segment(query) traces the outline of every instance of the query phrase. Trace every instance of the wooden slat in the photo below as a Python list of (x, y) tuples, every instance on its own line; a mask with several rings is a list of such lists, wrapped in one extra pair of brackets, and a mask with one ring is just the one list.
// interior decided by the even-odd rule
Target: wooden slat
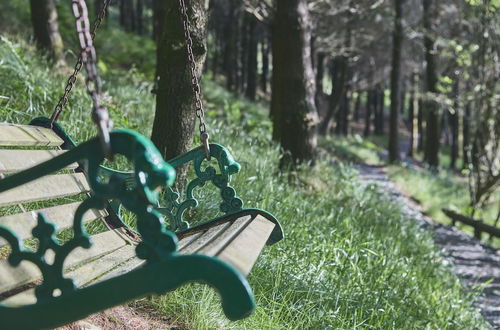
[(191, 243), (204, 233), (205, 232), (199, 232), (188, 236), (182, 239), (178, 242), (178, 250), (180, 250), (182, 249)]
[(125, 246), (74, 270), (66, 274), (67, 277), (73, 279), (79, 287), (85, 286), (89, 283), (105, 274), (135, 257), (135, 246), (131, 245), (127, 245)]
[(275, 226), (275, 224), (261, 216), (259, 214), (250, 224), (246, 226), (244, 230), (220, 252), (217, 256), (220, 259), (229, 263), (239, 270), (243, 274), (247, 276), (257, 259), (272, 231)]
[(24, 125), (17, 125), (6, 123), (0, 123), (0, 146), (60, 146), (65, 142), (50, 129), (40, 127)]
[[(60, 230), (73, 227), (74, 215), (81, 202), (74, 202), (76, 203), (65, 204), (49, 208), (7, 216), (0, 217), (0, 226), (4, 226), (14, 232), (18, 238), (23, 240), (32, 237), (32, 230), (37, 224), (37, 217), (38, 213), (42, 213), (46, 215), (47, 219)], [(106, 210), (90, 210), (84, 214), (83, 222), (88, 222), (107, 216), (108, 214)], [(6, 241), (0, 238), (0, 247), (6, 244)]]
[(220, 234), (231, 225), (231, 222), (225, 222), (209, 229), (201, 235), (195, 240), (186, 245), (183, 249), (179, 250), (181, 254), (191, 254), (195, 253), (202, 248), (212, 240), (216, 238)]
[(91, 282), (86, 284), (87, 286), (90, 285), (94, 284), (95, 282), (99, 282), (104, 281), (108, 279), (120, 276), (129, 272), (141, 266), (146, 263), (146, 261), (138, 258), (134, 257), (105, 275), (103, 277)]
[[(124, 246), (127, 243), (122, 239), (113, 231), (108, 231), (103, 233), (92, 236), (92, 245), (90, 249), (77, 248), (65, 259), (64, 269), (73, 267), (85, 261), (108, 253)], [(6, 260), (0, 260), (0, 293), (8, 291), (38, 279), (41, 277), (37, 267), (28, 262), (24, 261), (17, 267), (13, 268)]]
[(85, 176), (83, 173), (75, 173), (71, 174), (65, 174), (45, 176), (39, 179), (4, 192), (0, 194), (0, 206), (45, 200), (75, 195), (82, 193), (89, 192), (90, 188)]
[[(65, 276), (74, 280), (79, 287), (84, 287), (100, 276), (114, 270), (119, 266), (128, 264), (135, 255), (135, 246), (127, 245), (112, 252), (104, 256), (71, 271), (65, 272)], [(2, 301), (3, 304), (11, 306), (21, 306), (36, 303), (35, 289), (31, 288)]]
[[(64, 153), (66, 151), (60, 150), (13, 150), (15, 149), (8, 150), (4, 149), (0, 151), (0, 173), (11, 173), (16, 172), (27, 169), (51, 159)], [(78, 163), (74, 163), (67, 167), (67, 169), (74, 169), (78, 167)]]
[(211, 241), (201, 249), (197, 252), (208, 256), (214, 256), (218, 254), (225, 246), (244, 230), (251, 220), (251, 216), (248, 215), (237, 219), (231, 224), (229, 228), (220, 233), (216, 238)]

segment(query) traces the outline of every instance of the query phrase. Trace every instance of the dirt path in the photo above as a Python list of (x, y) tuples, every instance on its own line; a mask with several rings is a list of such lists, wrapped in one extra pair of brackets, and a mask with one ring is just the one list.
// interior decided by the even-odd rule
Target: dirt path
[(500, 251), (483, 245), (480, 242), (455, 228), (438, 224), (422, 213), (419, 206), (409, 198), (403, 195), (396, 185), (390, 180), (381, 167), (366, 165), (359, 165), (361, 179), (368, 184), (374, 184), (390, 199), (400, 204), (404, 215), (414, 219), (423, 226), (433, 230), (435, 240), (444, 250), (449, 260), (453, 263), (455, 272), (463, 279), (464, 284), (471, 288), (486, 284), (483, 293), (475, 303), (486, 320), (496, 329), (500, 329)]

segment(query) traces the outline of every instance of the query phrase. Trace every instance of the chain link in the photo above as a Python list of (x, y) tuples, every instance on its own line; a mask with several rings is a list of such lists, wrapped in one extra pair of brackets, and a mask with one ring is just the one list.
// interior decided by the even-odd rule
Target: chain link
[(209, 136), (205, 120), (204, 108), (203, 106), (201, 90), (196, 70), (197, 68), (195, 59), (192, 47), (194, 47), (189, 28), (189, 19), (186, 7), (185, 0), (179, 0), (179, 7), (183, 26), (184, 36), (191, 76), (191, 82), (195, 98), (195, 111), (196, 115), (199, 120), (199, 127), (200, 139), (205, 150), (208, 161), (210, 159)]
[(88, 12), (85, 0), (72, 0), (72, 8), (75, 19), (78, 36), (82, 52), (81, 55), (82, 62), (85, 66), (87, 72), (86, 85), (88, 94), (91, 96), (93, 104), (92, 119), (98, 127), (99, 135), (104, 154), (108, 159), (112, 159), (112, 155), (110, 141), (110, 131), (112, 128), (112, 123), (109, 116), (108, 110), (100, 104), (101, 88), (101, 83), (97, 72), (96, 61), (97, 61), (95, 48), (93, 44), (93, 39), (90, 30), (90, 25), (88, 16)]
[[(74, 71), (68, 79), (65, 88), (64, 93), (57, 104), (51, 117), (51, 127), (55, 121), (57, 121), (60, 115), (67, 104), (69, 99), (69, 95), (73, 88), (76, 83), (77, 77), (83, 65), (82, 56), (81, 52), (74, 69)], [(93, 40), (95, 39), (96, 33), (106, 15), (107, 9), (111, 1), (112, 0), (105, 0), (101, 9), (96, 19), (93, 24), (91, 35)]]

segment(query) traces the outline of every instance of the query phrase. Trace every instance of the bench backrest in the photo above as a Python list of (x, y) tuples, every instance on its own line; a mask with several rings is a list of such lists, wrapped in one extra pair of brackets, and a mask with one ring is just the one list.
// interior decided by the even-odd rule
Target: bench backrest
[[(52, 174), (4, 192), (0, 193), (0, 225), (12, 231), (21, 240), (25, 241), (25, 246), (30, 246), (36, 249), (37, 243), (33, 236), (34, 230), (38, 222), (38, 214), (43, 213), (52, 224), (56, 225), (57, 229), (56, 235), (71, 236), (75, 213), (82, 201), (91, 191), (90, 186), (84, 173), (77, 171), (78, 163), (73, 163), (58, 173)], [(41, 127), (0, 123), (0, 178), (4, 177), (44, 162), (66, 152), (59, 147), (65, 143), (53, 130)], [(79, 248), (73, 251), (64, 262), (64, 268), (68, 269), (114, 250), (128, 243), (125, 236), (119, 229), (111, 230), (104, 219), (109, 215), (107, 210), (91, 210), (85, 213), (82, 221), (86, 224), (95, 223), (92, 239), (93, 243), (90, 249)], [(8, 253), (7, 242), (0, 237), (0, 257), (0, 301), (4, 300), (17, 293), (25, 286), (41, 278), (40, 270), (31, 263), (24, 261), (17, 267), (12, 267), (5, 257)]]

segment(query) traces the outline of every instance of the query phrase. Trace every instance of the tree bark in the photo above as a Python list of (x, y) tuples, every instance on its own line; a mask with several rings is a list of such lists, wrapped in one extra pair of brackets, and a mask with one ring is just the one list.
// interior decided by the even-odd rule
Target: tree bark
[(356, 99), (355, 103), (354, 110), (353, 118), (354, 122), (358, 122), (360, 118), (361, 102), (361, 100), (363, 92), (358, 90), (356, 95)]
[(137, 34), (141, 35), (144, 34), (145, 30), (144, 23), (144, 5), (143, 0), (136, 0), (136, 9), (135, 7), (136, 12), (135, 14), (136, 20), (135, 29)]
[(57, 10), (56, 9), (54, 0), (30, 0), (31, 18), (37, 48), (48, 53), (55, 62), (62, 60), (63, 56), (63, 43), (59, 31)]
[(423, 24), (425, 32), (424, 42), (426, 65), (426, 74), (428, 98), (426, 104), (427, 111), (426, 130), (426, 140), (424, 152), (424, 160), (431, 166), (436, 168), (439, 164), (440, 135), (439, 120), (439, 113), (438, 106), (435, 100), (429, 98), (437, 94), (437, 85), (438, 79), (436, 71), (436, 60), (434, 38), (432, 35), (432, 17), (434, 16), (433, 9), (433, 0), (423, 0)]
[(365, 119), (364, 136), (366, 137), (370, 136), (371, 132), (371, 126), (372, 116), (374, 108), (374, 100), (373, 102), (374, 95), (374, 91), (370, 89), (367, 93), (365, 109)]
[(257, 61), (258, 49), (258, 44), (256, 27), (256, 19), (251, 13), (246, 13), (247, 17), (248, 33), (247, 73), (247, 79), (245, 95), (251, 100), (255, 100), (257, 91), (257, 75), (258, 65)]
[(418, 75), (414, 73), (411, 79), (411, 87), (409, 103), (409, 108), (408, 119), (409, 123), (410, 137), (407, 156), (408, 154), (409, 158), (414, 156), (415, 136), (415, 115), (418, 110), (416, 96), (416, 92)]
[(463, 137), (463, 166), (464, 168), (468, 168), (470, 161), (471, 161), (469, 156), (470, 150), (470, 132), (471, 110), (471, 106), (469, 102), (467, 102), (465, 106), (463, 117), (463, 128), (462, 126), (463, 133), (462, 131)]
[(395, 10), (393, 34), (392, 64), (391, 79), (391, 100), (390, 117), (389, 140), (388, 151), (390, 163), (400, 162), (399, 139), (399, 115), (401, 107), (401, 55), (403, 39), (402, 13), (404, 0), (394, 0), (394, 6)]
[[(165, 6), (165, 23), (161, 38), (158, 44), (157, 59), (157, 66), (158, 82), (156, 104), (156, 110), (151, 138), (162, 154), (167, 160), (184, 153), (192, 147), (193, 137), (193, 131), (195, 123), (195, 98), (191, 81), (191, 72), (186, 51), (180, 12), (177, 1), (166, 1)], [(191, 35), (193, 42), (193, 51), (197, 67), (197, 74), (200, 78), (207, 51), (206, 44), (207, 22), (206, 0), (192, 0), (185, 3), (188, 7), (187, 11), (190, 19)], [(185, 169), (177, 172), (179, 182), (183, 183), (185, 179)]]
[(424, 104), (423, 100), (419, 97), (417, 104), (418, 102), (418, 113), (417, 117), (418, 123), (418, 134), (417, 151), (419, 152), (423, 152), (424, 150), (425, 143), (424, 134), (425, 136), (424, 127)]
[(126, 32), (134, 32), (135, 30), (136, 20), (135, 15), (134, 4), (133, 0), (121, 0), (120, 3), (120, 23)]
[(281, 145), (285, 152), (280, 165), (295, 164), (313, 159), (316, 146), (316, 136), (317, 114), (314, 102), (314, 75), (312, 67), (310, 42), (311, 36), (311, 21), (308, 10), (307, 0), (278, 0), (273, 29), (273, 46), (272, 113), (275, 129), (279, 127), (279, 134)]
[(385, 94), (383, 86), (377, 85), (375, 92), (374, 103), (374, 119), (375, 129), (374, 131), (375, 135), (382, 136), (384, 133), (384, 114), (385, 98)]

